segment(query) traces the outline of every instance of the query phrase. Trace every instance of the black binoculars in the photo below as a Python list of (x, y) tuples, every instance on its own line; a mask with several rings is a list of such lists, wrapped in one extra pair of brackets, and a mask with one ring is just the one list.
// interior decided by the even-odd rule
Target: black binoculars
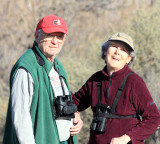
[(102, 133), (105, 132), (106, 127), (107, 117), (104, 117), (106, 116), (102, 114), (109, 114), (111, 110), (110, 106), (96, 106), (96, 110), (94, 114), (92, 122), (90, 128), (90, 130)]
[(74, 113), (77, 112), (77, 107), (74, 103), (72, 99), (71, 101), (71, 95), (65, 95), (65, 97), (63, 96), (57, 96), (57, 98), (55, 100), (54, 104), (55, 112), (54, 110), (55, 118), (58, 119), (64, 119), (62, 118), (68, 119), (73, 118), (75, 117)]

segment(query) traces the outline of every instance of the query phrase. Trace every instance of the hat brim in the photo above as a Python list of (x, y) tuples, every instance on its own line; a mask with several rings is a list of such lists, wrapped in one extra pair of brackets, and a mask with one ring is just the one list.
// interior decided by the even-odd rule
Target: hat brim
[(119, 41), (125, 43), (130, 49), (134, 51), (134, 48), (131, 46), (126, 42), (120, 39), (111, 39), (108, 41)]
[(46, 33), (52, 33), (57, 32), (61, 32), (67, 35), (68, 37), (67, 31), (61, 28), (42, 28), (42, 30)]

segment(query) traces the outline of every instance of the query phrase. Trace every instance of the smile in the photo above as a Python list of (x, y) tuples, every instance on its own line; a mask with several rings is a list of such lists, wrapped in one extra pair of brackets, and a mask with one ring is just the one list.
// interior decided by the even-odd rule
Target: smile
[(119, 61), (120, 61), (119, 58), (112, 56), (112, 59)]
[(58, 47), (53, 46), (49, 46), (49, 47), (54, 49)]

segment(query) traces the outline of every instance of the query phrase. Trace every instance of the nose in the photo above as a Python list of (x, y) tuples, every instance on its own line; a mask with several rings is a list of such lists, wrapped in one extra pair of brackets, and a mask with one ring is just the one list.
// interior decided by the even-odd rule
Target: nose
[(57, 36), (53, 36), (52, 39), (52, 41), (51, 42), (55, 44), (59, 43), (58, 42)]
[(115, 51), (116, 54), (120, 54), (120, 48), (118, 47)]

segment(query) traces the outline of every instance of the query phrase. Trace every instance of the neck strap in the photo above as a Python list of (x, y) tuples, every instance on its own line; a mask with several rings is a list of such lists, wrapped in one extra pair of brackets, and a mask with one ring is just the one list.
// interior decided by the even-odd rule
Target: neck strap
[(130, 72), (130, 74), (129, 72), (123, 80), (120, 86), (121, 87), (119, 87), (114, 100), (113, 105), (112, 103), (111, 113), (114, 113), (115, 111), (115, 109), (117, 105), (119, 99), (122, 92), (127, 79), (129, 75), (130, 75), (134, 72)]
[[(114, 100), (113, 105), (112, 103), (111, 113), (114, 113), (115, 111), (115, 109), (117, 105), (119, 99), (122, 92), (127, 79), (129, 76), (130, 75), (134, 72), (129, 72), (123, 80), (120, 86), (121, 87), (119, 87)], [(102, 105), (100, 101), (101, 101), (101, 82), (97, 82), (97, 105)]]

